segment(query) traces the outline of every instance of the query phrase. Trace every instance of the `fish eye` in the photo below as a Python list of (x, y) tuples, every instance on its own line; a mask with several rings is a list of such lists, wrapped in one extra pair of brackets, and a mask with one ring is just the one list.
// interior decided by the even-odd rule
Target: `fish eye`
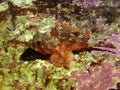
[(42, 42), (38, 41), (36, 43), (38, 46), (42, 44), (40, 43)]

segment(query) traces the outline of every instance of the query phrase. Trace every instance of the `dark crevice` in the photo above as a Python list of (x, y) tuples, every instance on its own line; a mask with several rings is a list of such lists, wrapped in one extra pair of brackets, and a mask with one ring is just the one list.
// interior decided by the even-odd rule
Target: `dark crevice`
[(111, 53), (116, 54), (116, 52), (108, 50), (101, 49), (97, 48), (86, 48), (88, 49), (76, 50), (72, 52), (75, 54), (79, 54), (80, 52), (87, 51), (91, 52), (92, 50), (99, 51), (107, 52)]
[(49, 54), (45, 55), (46, 54), (42, 54), (38, 52), (37, 52), (30, 48), (26, 49), (20, 57), (20, 60), (25, 61), (33, 61), (37, 59), (48, 60), (50, 56)]

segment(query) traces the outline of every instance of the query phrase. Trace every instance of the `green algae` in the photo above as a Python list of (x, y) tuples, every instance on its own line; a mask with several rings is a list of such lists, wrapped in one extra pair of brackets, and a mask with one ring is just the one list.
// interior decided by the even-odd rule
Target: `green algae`
[[(116, 57), (114, 58), (109, 57), (109, 56), (105, 58), (101, 55), (95, 56), (90, 53), (91, 52), (85, 51), (78, 54), (74, 55), (75, 61), (70, 62), (70, 66), (68, 70), (63, 67), (56, 67), (44, 60), (40, 59), (38, 59), (30, 61), (21, 61), (20, 58), (21, 54), (26, 50), (26, 47), (20, 46), (12, 47), (7, 45), (7, 41), (14, 39), (15, 39), (28, 42), (33, 39), (34, 34), (37, 32), (41, 33), (50, 32), (51, 27), (57, 22), (55, 16), (43, 15), (43, 18), (39, 20), (32, 20), (30, 19), (31, 13), (26, 14), (28, 15), (22, 16), (17, 16), (15, 22), (15, 30), (8, 30), (8, 27), (12, 25), (11, 19), (12, 17), (8, 15), (8, 17), (7, 21), (2, 21), (0, 24), (0, 89), (3, 90), (14, 90), (19, 89), (26, 90), (31, 89), (29, 90), (34, 90), (38, 87), (47, 90), (66, 90), (66, 87), (75, 87), (76, 83), (76, 80), (64, 80), (74, 72), (78, 70), (87, 71), (88, 68), (91, 62), (96, 62), (99, 60), (106, 59), (112, 63), (115, 63), (115, 61), (119, 61), (120, 59)], [(25, 8), (32, 7), (34, 7), (32, 0), (18, 0), (20, 1), (15, 0), (11, 0), (14, 4), (19, 6), (23, 8), (25, 5)], [(111, 32), (115, 30), (119, 31), (119, 18), (115, 21), (116, 22), (111, 24), (111, 26), (107, 25), (104, 25), (105, 30), (106, 29), (110, 28)], [(70, 22), (75, 25), (78, 23), (81, 28), (86, 26), (89, 22), (89, 20), (84, 20), (81, 22), (73, 17)], [(104, 34), (95, 34), (94, 33), (93, 38), (101, 39), (105, 39), (108, 38), (107, 34), (105, 31)], [(0, 11), (4, 11), (8, 9), (8, 4), (6, 3), (1, 3), (0, 6)], [(63, 8), (59, 3), (58, 6), (59, 12), (66, 12), (71, 11), (67, 8)], [(34, 29), (28, 30), (29, 25), (34, 25), (38, 28)], [(103, 19), (98, 19), (98, 21), (101, 20), (103, 21)], [(60, 81), (61, 79), (63, 79), (61, 84)], [(96, 15), (93, 13), (89, 15)], [(82, 63), (77, 63), (80, 62)]]

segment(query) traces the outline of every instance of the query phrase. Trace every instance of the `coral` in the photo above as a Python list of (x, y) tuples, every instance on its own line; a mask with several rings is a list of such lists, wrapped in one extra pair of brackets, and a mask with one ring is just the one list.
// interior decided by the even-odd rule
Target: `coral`
[[(119, 31), (118, 34), (113, 34), (108, 38), (105, 40), (103, 40), (103, 42), (111, 44), (113, 47), (114, 45), (114, 48), (110, 47), (107, 48), (103, 47), (97, 47), (102, 49), (104, 50), (106, 49), (107, 50), (112, 51), (116, 53), (116, 55), (120, 57), (120, 46), (119, 42), (120, 40)], [(92, 51), (92, 52), (95, 56), (95, 52), (97, 54), (103, 54), (101, 55), (106, 54), (110, 54), (108, 52), (104, 52), (96, 51)]]
[(80, 0), (73, 0), (72, 3), (74, 5), (80, 6), (81, 3)]
[(119, 11), (120, 1), (118, 0), (18, 0), (0, 0), (0, 90), (54, 90), (116, 90), (120, 90), (120, 14), (120, 9)]
[(91, 6), (96, 5), (101, 2), (99, 1), (101, 0), (83, 0), (82, 4), (83, 2), (83, 5), (87, 6)]
[(89, 72), (78, 71), (72, 74), (69, 78), (69, 79), (73, 78), (77, 80), (78, 82), (76, 86), (76, 90), (107, 90), (111, 88), (114, 88), (116, 84), (115, 79), (117, 77), (118, 77), (120, 81), (120, 72), (117, 71), (115, 66), (112, 66), (108, 61), (104, 61), (104, 63), (103, 61), (101, 67), (95, 66), (97, 67), (94, 67), (90, 66), (89, 68)]

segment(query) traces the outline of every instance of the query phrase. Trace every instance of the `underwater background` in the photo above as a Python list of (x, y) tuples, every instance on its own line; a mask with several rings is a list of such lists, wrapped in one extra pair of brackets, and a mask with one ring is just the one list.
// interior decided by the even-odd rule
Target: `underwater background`
[[(0, 90), (120, 90), (120, 1), (118, 0), (0, 0)], [(63, 22), (69, 24), (70, 27), (76, 27), (80, 30), (83, 30), (88, 27), (91, 31), (91, 36), (87, 42), (93, 45), (97, 43), (97, 49), (87, 50), (88, 49), (73, 52), (73, 58), (68, 68), (61, 66), (55, 66), (54, 64), (50, 63), (48, 59), (51, 56), (41, 54), (35, 51), (34, 46), (32, 50), (29, 45), (20, 45), (16, 40), (18, 40), (21, 42), (29, 42), (27, 43), (35, 42), (34, 38), (37, 32), (43, 35), (42, 37), (45, 41), (44, 33), (50, 32), (51, 28), (58, 22)], [(15, 40), (15, 41), (13, 46), (7, 42), (12, 41), (10, 40)], [(54, 45), (58, 42), (52, 39), (51, 42), (54, 41)], [(41, 48), (38, 45), (37, 49)], [(67, 26), (65, 23), (64, 25), (66, 28)], [(49, 37), (49, 33), (47, 34)]]

